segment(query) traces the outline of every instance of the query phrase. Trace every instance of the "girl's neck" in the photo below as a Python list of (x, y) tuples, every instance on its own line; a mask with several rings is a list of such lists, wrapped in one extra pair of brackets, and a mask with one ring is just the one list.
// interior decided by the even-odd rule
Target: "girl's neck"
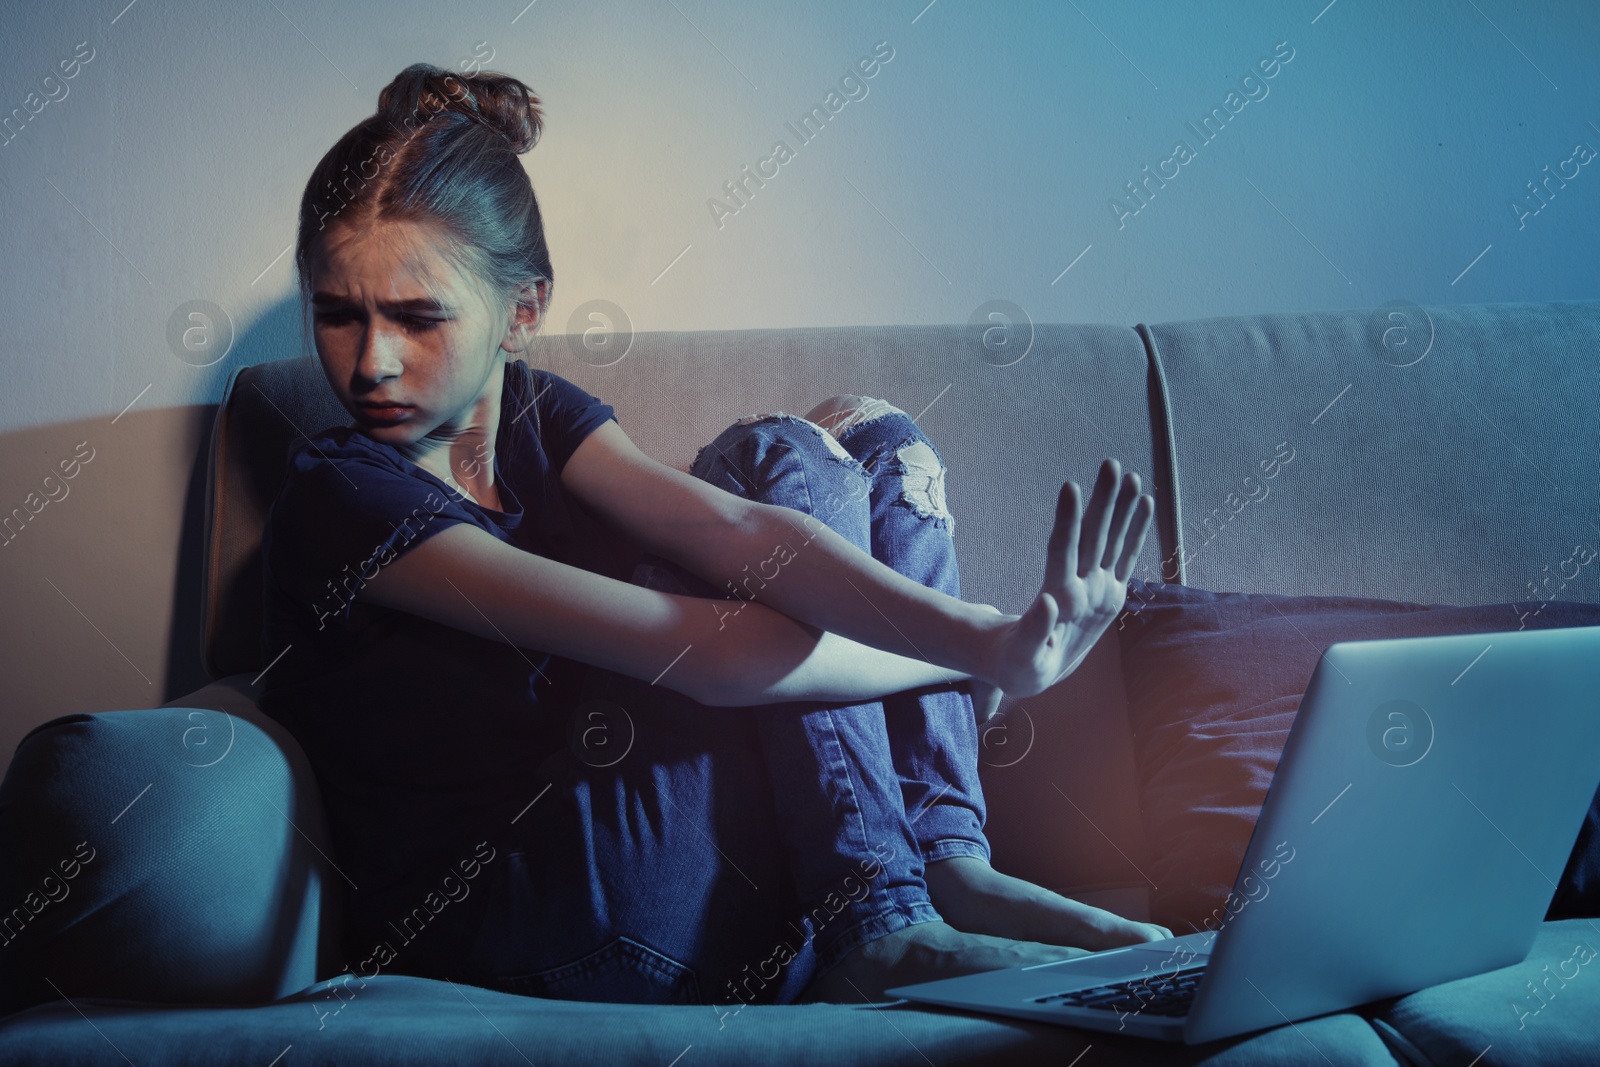
[(502, 511), (495, 475), (495, 446), (499, 428), (504, 371), (503, 364), (490, 376), (477, 400), (454, 419), (441, 426), (436, 432), (445, 435), (438, 439), (426, 438), (400, 450), (411, 461), (439, 478), (456, 491), (487, 507)]

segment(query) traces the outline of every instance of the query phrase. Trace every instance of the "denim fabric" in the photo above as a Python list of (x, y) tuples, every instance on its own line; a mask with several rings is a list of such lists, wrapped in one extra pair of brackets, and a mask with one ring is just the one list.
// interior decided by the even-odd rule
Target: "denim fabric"
[[(990, 857), (977, 765), (978, 733), (965, 685), (942, 684), (856, 705), (797, 702), (740, 708), (707, 707), (665, 687), (593, 667), (587, 675), (575, 725), (594, 736), (546, 762), (556, 785), (502, 868), (501, 896), (486, 913), (477, 959), (492, 975), (478, 981), (508, 991), (567, 999), (709, 1004), (727, 1021), (746, 1003), (790, 1003), (815, 975), (864, 942), (939, 916), (927, 897), (925, 863), (957, 856)], [(646, 554), (631, 580), (644, 587), (709, 598), (727, 628), (768, 581), (782, 581), (781, 562), (805, 551), (820, 522), (911, 579), (959, 597), (959, 579), (938, 451), (903, 410), (881, 404), (835, 438), (808, 420), (781, 412), (740, 418), (698, 453), (690, 473), (740, 496), (806, 513), (784, 553), (765, 549), (720, 590), (674, 563)]]

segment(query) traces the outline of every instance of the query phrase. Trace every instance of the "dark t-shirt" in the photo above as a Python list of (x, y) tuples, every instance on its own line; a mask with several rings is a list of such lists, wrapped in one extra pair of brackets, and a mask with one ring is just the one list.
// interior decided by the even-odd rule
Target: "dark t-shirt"
[(305, 750), (321, 784), (339, 867), (353, 887), (350, 901), (358, 929), (420, 904), (438, 881), (528, 805), (535, 767), (565, 743), (566, 722), (585, 668), (575, 661), (474, 634), (355, 598), (366, 581), (383, 582), (382, 566), (432, 535), (458, 522), (471, 523), (527, 551), (625, 581), (630, 545), (600, 525), (563, 491), (558, 475), (583, 438), (614, 415), (613, 407), (554, 374), (514, 360), (506, 365), (494, 467), (502, 511), (483, 506), (350, 425), (328, 429), (290, 447), (285, 484), (268, 512), (263, 539), (265, 614), (261, 708), (291, 731)]

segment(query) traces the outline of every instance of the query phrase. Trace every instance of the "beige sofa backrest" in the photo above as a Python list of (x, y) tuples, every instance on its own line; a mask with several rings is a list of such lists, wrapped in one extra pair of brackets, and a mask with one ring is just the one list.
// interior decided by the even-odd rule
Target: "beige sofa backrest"
[[(1091, 324), (1026, 326), (997, 340), (970, 326), (902, 326), (639, 334), (591, 351), (574, 335), (542, 338), (531, 360), (615, 405), (620, 424), (648, 455), (685, 470), (698, 447), (742, 414), (780, 410), (802, 413), (835, 392), (883, 397), (916, 416), (945, 459), (964, 597), (1020, 613), (1037, 591), (1056, 490), (1067, 477), (1087, 485), (1106, 454), (1141, 472), (1158, 501), (1157, 533), (1148, 541), (1136, 575), (1215, 589), (1374, 596), (1442, 603), (1600, 599), (1600, 566), (1565, 581), (1554, 576), (1576, 541), (1600, 548), (1600, 301), (1241, 316), (1128, 328)], [(1139, 890), (1144, 849), (1116, 640), (1106, 640), (1063, 685), (1023, 705), (985, 733), (981, 761), (997, 867), (1094, 900), (1094, 888)], [(297, 435), (348, 421), (311, 356), (236, 371), (217, 416), (209, 508), (205, 660), (215, 677), (260, 670), (260, 523), (281, 479), (283, 452)]]
[[(804, 412), (829, 395), (846, 392), (885, 398), (917, 417), (945, 459), (964, 597), (1020, 613), (1037, 592), (1057, 489), (1069, 477), (1087, 488), (1106, 454), (1143, 473), (1163, 503), (1167, 484), (1152, 452), (1152, 382), (1144, 346), (1134, 330), (1104, 325), (1046, 325), (1000, 349), (984, 347), (982, 331), (962, 325), (639, 334), (618, 361), (615, 348), (592, 355), (577, 338), (545, 337), (530, 361), (560, 374), (615, 406), (620, 424), (648, 455), (685, 470), (699, 447), (740, 415), (769, 411)], [(982, 757), (996, 860), (1055, 884), (1129, 881), (1130, 871), (1118, 852), (1142, 853), (1116, 649), (1105, 641), (1072, 678), (987, 732)], [(233, 375), (217, 415), (210, 483), (204, 660), (214, 677), (259, 673), (261, 609), (259, 546), (262, 522), (281, 481), (285, 450), (298, 436), (348, 421), (312, 356), (243, 367)], [(1172, 545), (1150, 539), (1144, 556), (1153, 561)]]

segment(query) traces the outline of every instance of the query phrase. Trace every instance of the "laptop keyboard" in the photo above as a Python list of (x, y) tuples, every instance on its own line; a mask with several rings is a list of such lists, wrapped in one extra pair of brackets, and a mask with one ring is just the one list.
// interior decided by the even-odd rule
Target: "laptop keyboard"
[(1034, 998), (1034, 1003), (1087, 1008), (1161, 1016), (1182, 1016), (1187, 1014), (1205, 967), (1201, 964), (1195, 966), (1096, 987)]

